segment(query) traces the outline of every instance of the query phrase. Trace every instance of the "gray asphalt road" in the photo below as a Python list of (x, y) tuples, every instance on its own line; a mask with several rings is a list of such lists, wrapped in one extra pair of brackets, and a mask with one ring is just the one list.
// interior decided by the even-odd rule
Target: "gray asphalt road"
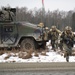
[(54, 71), (44, 72), (46, 71), (40, 72), (35, 72), (37, 71), (33, 72), (0, 72), (0, 75), (75, 75), (75, 72), (73, 71), (69, 71), (67, 72), (65, 71), (66, 72), (62, 71), (63, 72), (56, 71), (52, 72)]
[(66, 63), (0, 63), (0, 75), (75, 75), (75, 63), (70, 63), (64, 62)]
[(75, 63), (68, 63), (66, 62), (62, 63), (64, 62), (60, 63), (59, 62), (57, 63), (0, 63), (0, 72), (3, 71), (15, 71), (13, 72), (17, 71), (21, 72), (19, 71), (25, 71), (23, 72), (28, 71), (36, 71), (34, 70), (39, 71), (75, 71)]

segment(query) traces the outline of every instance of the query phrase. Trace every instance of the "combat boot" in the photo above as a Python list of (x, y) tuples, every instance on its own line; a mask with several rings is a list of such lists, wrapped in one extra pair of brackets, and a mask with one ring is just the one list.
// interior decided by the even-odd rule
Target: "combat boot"
[(69, 55), (67, 53), (66, 60), (68, 63), (69, 61)]
[(69, 62), (69, 59), (66, 59), (67, 62)]

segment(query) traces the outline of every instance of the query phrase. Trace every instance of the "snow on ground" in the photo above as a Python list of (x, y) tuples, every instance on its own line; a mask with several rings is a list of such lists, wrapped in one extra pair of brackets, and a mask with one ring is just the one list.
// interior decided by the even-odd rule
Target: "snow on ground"
[[(25, 59), (19, 58), (18, 53), (13, 54), (15, 53), (11, 53), (11, 57), (9, 54), (10, 57), (6, 59), (4, 58), (8, 56), (8, 53), (3, 53), (5, 54), (0, 55), (0, 63), (8, 62), (6, 63), (15, 62), (19, 62), (17, 63), (24, 62), (40, 62), (38, 63), (43, 62), (66, 62), (66, 58), (64, 58), (63, 54), (56, 52), (55, 53), (52, 49), (51, 51), (51, 45), (49, 48), (49, 52), (46, 52), (46, 56), (42, 55), (41, 56), (40, 52), (38, 57), (34, 56), (34, 53), (32, 53), (32, 57), (28, 59)], [(75, 62), (75, 56), (70, 56), (69, 62)], [(49, 45), (49, 43), (46, 44)], [(13, 55), (17, 54), (16, 55), (16, 56)]]

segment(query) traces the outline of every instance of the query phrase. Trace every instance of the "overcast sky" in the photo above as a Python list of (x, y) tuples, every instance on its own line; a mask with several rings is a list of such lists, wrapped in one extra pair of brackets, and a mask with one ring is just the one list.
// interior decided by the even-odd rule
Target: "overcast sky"
[[(45, 10), (49, 10), (54, 11), (52, 10), (57, 10), (57, 9), (66, 11), (73, 10), (75, 7), (75, 0), (44, 0), (44, 2)], [(12, 7), (18, 7), (16, 6), (20, 7), (24, 7), (24, 6), (28, 8), (29, 9), (34, 9), (35, 7), (40, 8), (42, 7), (42, 0), (0, 0), (0, 7), (3, 6), (7, 6), (8, 4)]]

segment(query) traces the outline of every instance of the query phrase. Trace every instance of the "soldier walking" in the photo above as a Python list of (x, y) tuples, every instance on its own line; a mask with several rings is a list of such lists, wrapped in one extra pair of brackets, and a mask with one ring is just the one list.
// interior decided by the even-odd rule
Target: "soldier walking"
[(64, 53), (64, 57), (66, 57), (66, 61), (69, 62), (69, 57), (72, 53), (72, 49), (74, 40), (74, 35), (72, 31), (72, 28), (70, 26), (66, 26), (65, 28), (65, 32), (64, 30), (63, 33), (61, 35), (61, 40), (63, 43), (63, 47), (65, 51)]
[(58, 42), (59, 34), (62, 32), (55, 27), (57, 26), (52, 26), (49, 32), (49, 39), (51, 40), (52, 50), (56, 51), (57, 48), (58, 50)]
[(46, 26), (44, 29), (44, 40), (49, 40), (48, 36), (49, 30), (48, 26), (47, 28)]

